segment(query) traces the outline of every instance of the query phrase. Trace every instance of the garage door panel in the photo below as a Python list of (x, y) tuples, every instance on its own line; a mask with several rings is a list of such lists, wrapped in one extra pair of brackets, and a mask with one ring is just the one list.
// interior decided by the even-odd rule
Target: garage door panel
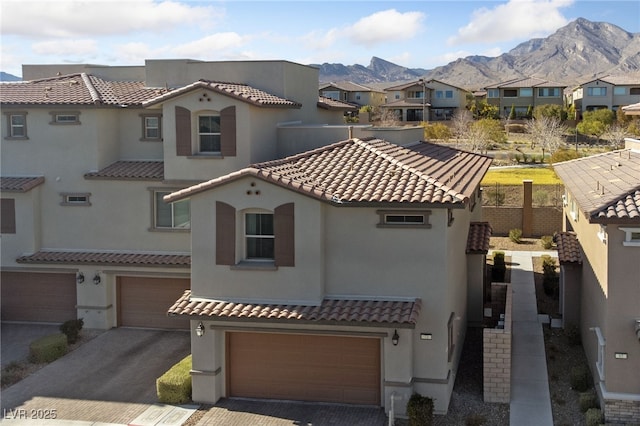
[(227, 333), (228, 357), (228, 396), (349, 403), (378, 405), (380, 401), (380, 352), (378, 339), (330, 336), (258, 333)]
[(190, 279), (180, 279), (119, 276), (117, 280), (118, 306), (118, 326), (172, 329), (188, 329), (190, 324), (188, 319), (168, 317), (167, 310), (190, 286)]

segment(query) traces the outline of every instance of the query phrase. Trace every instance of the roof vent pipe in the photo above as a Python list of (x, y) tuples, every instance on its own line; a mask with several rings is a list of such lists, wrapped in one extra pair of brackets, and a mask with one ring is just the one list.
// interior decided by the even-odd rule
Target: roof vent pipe
[(353, 126), (348, 126), (348, 139), (352, 139), (353, 137)]

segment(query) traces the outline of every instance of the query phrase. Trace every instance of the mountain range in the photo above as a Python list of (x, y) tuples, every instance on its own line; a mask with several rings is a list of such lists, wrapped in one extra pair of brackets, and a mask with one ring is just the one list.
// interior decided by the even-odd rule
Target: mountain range
[(571, 86), (598, 76), (606, 75), (637, 74), (640, 81), (640, 33), (631, 33), (613, 24), (602, 22), (593, 22), (582, 18), (578, 18), (546, 38), (537, 38), (521, 43), (508, 52), (496, 57), (470, 56), (458, 59), (446, 65), (429, 70), (418, 68), (407, 68), (376, 57), (372, 58), (369, 65), (315, 64), (319, 69), (321, 83), (334, 81), (350, 81), (363, 84), (394, 82), (423, 78), (439, 80), (457, 86), (473, 90), (482, 88), (487, 85), (521, 77), (537, 77)]

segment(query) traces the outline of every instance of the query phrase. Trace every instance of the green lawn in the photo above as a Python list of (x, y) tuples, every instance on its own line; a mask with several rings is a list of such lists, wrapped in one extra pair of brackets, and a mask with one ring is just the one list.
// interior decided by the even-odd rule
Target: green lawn
[(560, 184), (561, 182), (551, 167), (532, 167), (530, 168), (525, 167), (521, 168), (509, 168), (489, 170), (482, 181), (482, 185), (489, 185), (497, 183), (503, 185), (521, 185), (523, 180), (532, 180), (534, 185), (551, 185)]

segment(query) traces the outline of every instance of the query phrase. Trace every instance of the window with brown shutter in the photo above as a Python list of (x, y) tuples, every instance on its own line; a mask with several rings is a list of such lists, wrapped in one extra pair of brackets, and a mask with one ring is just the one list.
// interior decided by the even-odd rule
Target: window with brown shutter
[(7, 234), (16, 234), (15, 199), (6, 199), (2, 198), (4, 199), (0, 199), (0, 233)]
[(235, 251), (236, 240), (235, 236), (236, 224), (236, 213), (234, 207), (223, 202), (217, 201), (216, 204), (216, 264), (221, 265), (232, 265), (236, 264)]
[(181, 156), (188, 156), (192, 155), (191, 114), (190, 110), (176, 105), (175, 110), (176, 145), (176, 155)]
[(236, 156), (236, 106), (231, 106), (221, 110), (220, 114), (221, 136), (221, 156)]
[(274, 211), (275, 256), (275, 266), (295, 266), (295, 238), (294, 215), (294, 203), (288, 203), (276, 207)]

